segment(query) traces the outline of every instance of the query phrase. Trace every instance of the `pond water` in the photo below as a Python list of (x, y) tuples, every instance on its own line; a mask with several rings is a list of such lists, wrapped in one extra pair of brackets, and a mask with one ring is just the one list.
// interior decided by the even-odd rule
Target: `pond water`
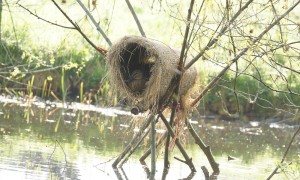
[[(17, 179), (118, 179), (130, 180), (147, 179), (147, 175), (138, 159), (149, 146), (148, 139), (144, 141), (139, 149), (119, 171), (114, 171), (111, 166), (115, 157), (120, 154), (145, 118), (137, 116), (133, 117), (129, 112), (118, 108), (105, 108), (75, 103), (63, 104), (33, 100), (25, 100), (0, 96), (0, 179), (12, 178)], [(194, 127), (205, 143), (211, 146), (214, 157), (220, 165), (220, 174), (211, 178), (218, 179), (266, 179), (276, 166), (276, 162), (280, 161), (293, 134), (298, 126), (292, 126), (281, 123), (264, 123), (253, 121), (227, 121), (212, 119), (204, 119), (200, 117), (191, 118)], [(205, 166), (211, 174), (212, 170), (204, 154), (191, 138), (186, 129), (185, 135), (182, 139), (187, 152), (193, 159), (197, 172), (192, 179), (205, 179), (200, 166)], [(175, 147), (170, 156), (171, 166), (166, 179), (183, 179), (189, 176), (190, 171), (188, 166), (174, 159), (175, 156), (181, 158), (179, 151)], [(300, 150), (300, 139), (298, 135), (287, 157), (287, 161), (299, 162)], [(158, 148), (156, 179), (161, 179), (163, 166), (163, 148)], [(275, 175), (273, 179), (295, 179), (300, 178), (298, 170)], [(158, 137), (162, 135), (165, 130), (157, 126)], [(150, 167), (150, 156), (146, 161)], [(227, 160), (230, 155), (234, 160)]]

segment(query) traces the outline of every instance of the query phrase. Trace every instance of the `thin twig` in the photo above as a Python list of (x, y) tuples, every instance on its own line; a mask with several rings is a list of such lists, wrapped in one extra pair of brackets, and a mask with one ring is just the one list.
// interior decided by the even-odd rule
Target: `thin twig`
[[(10, 10), (10, 6), (8, 2), (6, 1), (8, 0), (5, 0), (7, 6), (10, 16), (11, 21), (13, 28), (13, 30), (16, 42), (16, 45), (18, 48), (19, 44), (17, 43), (19, 43), (17, 34), (15, 25), (11, 9)], [(1, 4), (2, 6), (4, 5), (2, 4)]]
[(132, 14), (137, 25), (140, 32), (143, 37), (146, 37), (146, 35), (137, 16), (129, 0), (125, 0), (131, 13)]
[[(23, 86), (23, 87), (28, 85), (25, 83), (20, 82), (16, 80), (14, 80), (6, 76), (4, 76), (0, 75), (0, 78), (5, 79), (7, 81), (15, 83)], [(40, 89), (42, 88), (35, 86), (31, 86), (35, 89)]]
[(280, 63), (276, 61), (272, 58), (268, 59), (277, 65), (281, 67), (289, 70), (295, 73), (300, 74), (300, 71), (299, 70), (288, 67), (283, 64)]
[[(199, 19), (200, 14), (204, 6), (204, 3), (207, 1), (202, 1), (202, 2), (195, 18), (191, 31), (193, 33), (190, 33), (188, 40), (186, 51), (187, 52), (188, 52), (191, 47), (192, 43), (194, 42), (196, 38), (199, 34), (198, 33), (200, 29), (201, 29), (204, 22), (206, 18), (204, 17), (201, 23), (200, 22), (196, 31), (195, 30), (195, 26), (199, 23), (196, 23)], [(184, 62), (183, 63), (184, 65), (186, 60), (187, 54), (187, 53), (186, 53), (184, 58), (185, 58)]]
[[(300, 131), (300, 126), (294, 134), (284, 154), (280, 163), (281, 164), (284, 162), (286, 157), (293, 142), (296, 136)], [(278, 169), (279, 169), (279, 165), (278, 165), (269, 176), (267, 179), (268, 180), (269, 180), (276, 174)]]
[(138, 149), (145, 138), (149, 133), (150, 131), (150, 129), (147, 129), (143, 135), (137, 143), (128, 153), (130, 153), (126, 156), (127, 157), (123, 159), (119, 166), (122, 167), (124, 163), (126, 163), (131, 155)]
[(189, 34), (190, 27), (191, 21), (191, 16), (193, 9), (194, 4), (194, 0), (191, 0), (190, 5), (188, 11), (186, 26), (185, 33), (183, 41), (180, 55), (180, 59), (178, 65), (181, 71), (183, 65), (184, 65), (183, 63), (185, 55), (186, 45), (187, 47), (187, 41)]
[(223, 27), (219, 33), (210, 41), (209, 42), (202, 51), (191, 60), (185, 67), (185, 69), (187, 69), (191, 67), (207, 50), (218, 41), (218, 38), (222, 36), (230, 26), (243, 11), (253, 2), (253, 0), (249, 0), (244, 6), (240, 8), (238, 12), (233, 16), (227, 24), (227, 25)]
[(155, 112), (151, 112), (150, 116), (149, 116), (140, 129), (140, 130), (132, 139), (121, 154), (119, 155), (112, 165), (114, 169), (115, 168), (116, 168), (119, 163), (125, 156), (130, 150), (132, 147), (138, 140), (143, 133), (144, 131), (150, 124), (154, 118), (156, 113)]
[[(278, 14), (277, 15), (276, 9), (272, 0), (269, 1), (272, 7), (272, 8), (275, 18), (277, 18)], [(280, 22), (278, 22), (279, 32), (280, 32), (280, 36), (282, 43), (284, 42), (283, 38), (283, 34)]]
[(52, 25), (67, 29), (75, 29), (77, 28), (62, 25), (52, 22), (43, 18), (39, 16), (35, 13), (34, 13), (30, 10), (17, 2), (16, 4), (20, 6), (22, 8), (28, 12), (32, 15), (36, 17), (36, 18)]
[(95, 20), (89, 11), (80, 0), (77, 0), (78, 3), (86, 13), (92, 21), (95, 26), (97, 29), (101, 34), (106, 41), (109, 45), (110, 47), (112, 44), (110, 40), (106, 35), (99, 25)]
[(174, 159), (175, 159), (183, 163), (188, 165), (187, 162), (175, 156)]
[[(191, 106), (195, 106), (199, 100), (201, 100), (203, 96), (207, 93), (209, 89), (213, 87), (218, 81), (225, 73), (231, 66), (233, 64), (248, 51), (251, 47), (249, 46), (245, 48), (231, 60), (229, 64), (223, 68), (223, 70), (209, 83), (200, 94), (193, 102), (191, 105)], [(253, 45), (259, 41), (267, 32), (271, 29), (282, 19), (297, 6), (300, 2), (300, 0), (292, 6), (283, 14), (271, 24), (257, 37), (252, 41), (252, 45)]]
[(2, 14), (3, 4), (2, 0), (0, 0), (0, 43), (2, 40), (2, 29), (1, 31), (2, 27), (1, 29), (2, 25)]
[[(144, 140), (145, 137), (149, 134), (150, 130), (151, 129), (147, 129), (144, 133), (144, 134), (136, 144), (129, 152), (129, 153), (124, 160), (123, 159), (119, 166), (122, 167), (122, 166), (126, 161), (127, 163), (128, 158), (135, 152)], [(151, 148), (149, 148), (149, 154), (147, 154), (145, 153), (143, 158), (141, 157), (140, 160), (141, 161), (145, 159), (142, 159), (147, 157), (151, 152)], [(158, 116), (155, 121), (155, 123), (157, 123), (159, 118)], [(157, 143), (156, 148), (158, 145)]]
[[(64, 168), (62, 172), (62, 173), (65, 172), (65, 171), (67, 167), (68, 162), (67, 161), (67, 157), (65, 152), (63, 148), (59, 142), (57, 141), (59, 140), (55, 140), (55, 145), (53, 150), (51, 154), (48, 159), (48, 163), (50, 167), (51, 163), (50, 165), (52, 157), (53, 156), (56, 150), (57, 144), (58, 144), (61, 149), (62, 150), (64, 154), (65, 162)], [(52, 172), (51, 168), (50, 171), (51, 172)]]
[(116, 0), (113, 0), (113, 3), (111, 12), (110, 17), (106, 24), (106, 28), (105, 32), (108, 32), (110, 28), (110, 23), (111, 25), (113, 15), (114, 13)]
[(185, 163), (188, 165), (191, 170), (191, 172), (196, 172), (196, 170), (193, 163), (191, 158), (189, 158), (189, 157), (181, 144), (178, 138), (176, 138), (175, 134), (164, 115), (160, 112), (159, 111), (159, 115), (166, 127), (167, 127), (168, 131), (172, 138), (175, 138), (175, 143), (178, 148), (182, 154), (185, 159)]
[[(149, 150), (148, 148), (140, 158), (139, 160), (143, 165), (145, 163), (145, 159), (151, 154), (151, 150), (149, 147)], [(156, 147), (160, 146), (164, 141), (163, 140), (167, 137), (167, 133), (166, 131), (163, 135), (158, 141), (156, 145)]]
[[(169, 158), (168, 160), (169, 152), (169, 146), (171, 137), (169, 132), (167, 132), (167, 137), (165, 145), (164, 160), (164, 172), (166, 172), (167, 174), (170, 165)], [(173, 122), (175, 118), (174, 115), (175, 117), (176, 109), (174, 108), (172, 108), (170, 119), (170, 122), (169, 123), (172, 128), (173, 126)], [(173, 103), (173, 107), (176, 103), (177, 104), (175, 100)]]
[(74, 27), (83, 37), (91, 46), (103, 55), (105, 56), (107, 51), (103, 49), (98, 47), (83, 33), (78, 25), (71, 20), (70, 18), (61, 8), (56, 2), (57, 1), (53, 0), (52, 1), (54, 4), (68, 20)]
[[(233, 84), (234, 84), (233, 91), (234, 89), (233, 93), (234, 93), (237, 105), (237, 112), (240, 112), (240, 106), (238, 97), (236, 91), (237, 82), (238, 74), (238, 61), (236, 61), (236, 69), (235, 76)], [(232, 31), (230, 27), (229, 29), (229, 36), (231, 43), (233, 51), (234, 56), (238, 55), (237, 54), (237, 52), (234, 40), (232, 33)], [(230, 4), (229, 0), (226, 0), (226, 5), (227, 19), (229, 22), (230, 8)]]

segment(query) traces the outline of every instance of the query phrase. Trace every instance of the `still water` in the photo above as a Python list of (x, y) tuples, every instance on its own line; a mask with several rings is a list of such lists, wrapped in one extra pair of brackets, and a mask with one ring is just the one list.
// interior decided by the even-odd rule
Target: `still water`
[[(149, 147), (147, 138), (139, 149), (119, 171), (115, 171), (110, 167), (114, 159), (125, 147), (144, 119), (143, 117), (134, 117), (127, 111), (116, 108), (105, 108), (75, 103), (63, 104), (33, 100), (25, 100), (0, 96), (0, 179), (109, 179), (122, 179), (126, 180), (147, 179), (147, 175), (138, 160), (145, 150)], [(278, 122), (238, 121), (226, 121), (196, 117), (191, 119), (194, 127), (205, 143), (211, 146), (214, 157), (220, 165), (220, 174), (214, 179), (266, 179), (281, 159), (291, 138), (297, 127)], [(206, 158), (199, 147), (195, 145), (187, 130), (182, 140), (188, 153), (193, 159), (197, 172), (192, 179), (205, 179), (200, 166), (205, 166), (211, 174), (212, 171)], [(173, 157), (182, 157), (175, 147), (170, 156), (171, 164), (167, 179), (184, 179), (190, 174), (188, 166), (174, 159)], [(287, 162), (300, 163), (300, 139), (298, 135), (287, 157)], [(300, 174), (298, 169), (275, 175), (273, 179), (300, 179)], [(158, 150), (156, 179), (161, 179), (163, 166), (163, 147)], [(158, 137), (164, 133), (164, 129), (157, 126)], [(234, 160), (227, 160), (230, 155)], [(149, 158), (145, 161), (150, 166)]]

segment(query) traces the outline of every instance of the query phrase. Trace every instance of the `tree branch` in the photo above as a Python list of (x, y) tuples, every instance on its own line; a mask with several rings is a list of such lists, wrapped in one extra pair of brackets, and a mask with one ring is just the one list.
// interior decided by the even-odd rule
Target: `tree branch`
[(167, 120), (161, 112), (159, 112), (159, 115), (166, 127), (167, 127), (168, 131), (168, 132), (172, 138), (175, 138), (175, 143), (178, 148), (184, 157), (185, 159), (185, 163), (188, 165), (192, 172), (196, 172), (196, 170), (193, 163), (192, 164), (192, 159), (190, 158), (189, 157), (181, 144), (178, 138), (176, 138), (175, 134)]
[[(169, 124), (168, 122), (166, 122), (170, 127), (171, 128), (172, 128), (174, 120), (176, 116), (176, 109), (177, 105), (180, 100), (178, 95), (179, 93), (179, 85), (184, 72), (182, 70), (184, 60), (187, 41), (189, 33), (190, 25), (191, 22), (190, 21), (194, 3), (194, 0), (191, 0), (189, 9), (188, 10), (187, 21), (185, 33), (181, 51), (180, 58), (178, 64), (178, 66), (179, 70), (183, 73), (177, 74), (173, 77), (173, 78), (165, 95), (167, 95), (169, 92), (169, 97), (172, 97), (172, 94), (175, 94), (176, 99), (174, 98), (173, 97), (172, 107), (173, 105), (172, 110)], [(170, 136), (172, 136), (170, 133), (169, 128), (165, 146), (164, 168), (164, 171), (167, 172), (169, 167), (168, 153), (169, 149)], [(167, 91), (170, 89), (172, 89), (171, 91)], [(163, 96), (163, 100), (165, 100), (164, 98)], [(174, 82), (176, 83), (171, 83)]]
[(193, 9), (194, 4), (194, 0), (191, 0), (189, 9), (188, 10), (187, 21), (184, 38), (182, 45), (180, 56), (180, 59), (178, 65), (181, 71), (182, 68), (186, 50), (188, 36), (189, 34), (191, 20), (191, 16)]
[(112, 165), (114, 167), (112, 168), (117, 168), (117, 166), (119, 163), (125, 156), (130, 150), (132, 148), (133, 144), (135, 144), (142, 135), (144, 131), (150, 124), (155, 117), (156, 112), (151, 112), (150, 116), (149, 116), (140, 129), (140, 130), (132, 139), (121, 154), (119, 155)]
[(110, 40), (106, 35), (99, 25), (95, 20), (91, 14), (88, 10), (80, 0), (77, 0), (78, 3), (86, 13), (92, 21), (95, 26), (97, 29), (101, 34), (106, 41), (109, 45), (110, 47), (112, 44)]
[[(294, 134), (286, 150), (280, 163), (282, 164), (284, 162), (290, 148), (292, 144), (292, 143), (294, 140), (296, 136), (300, 131), (300, 126)], [(269, 176), (267, 179), (268, 180), (269, 180), (276, 174), (278, 169), (279, 169), (279, 165), (278, 165)]]
[[(195, 106), (195, 105), (198, 101), (202, 99), (203, 96), (207, 93), (210, 88), (212, 88), (225, 73), (231, 66), (233, 64), (241, 57), (250, 49), (250, 46), (247, 46), (249, 47), (244, 48), (240, 53), (233, 58), (227, 66), (225, 66), (223, 70), (208, 84), (200, 94), (193, 102), (191, 105), (191, 106)], [(271, 29), (282, 19), (297, 6), (300, 2), (300, 0), (299, 0), (292, 6), (283, 14), (271, 24), (257, 37), (252, 41), (252, 45), (253, 45), (259, 41), (267, 32)]]
[(205, 144), (198, 135), (191, 124), (188, 119), (185, 120), (186, 126), (187, 126), (189, 131), (194, 139), (196, 144), (199, 146), (206, 156), (214, 172), (214, 173), (219, 174), (220, 170), (219, 169), (219, 164), (217, 163), (216, 162), (212, 154), (210, 146), (205, 145)]
[(219, 37), (221, 37), (230, 26), (244, 10), (251, 4), (253, 0), (249, 0), (244, 6), (240, 8), (238, 12), (232, 17), (225, 27), (223, 27), (219, 33), (210, 41), (209, 42), (202, 51), (191, 60), (185, 67), (185, 69), (187, 69), (191, 67), (200, 57), (202, 57), (205, 52), (213, 45), (217, 42)]
[(83, 33), (78, 25), (71, 20), (70, 18), (61, 8), (56, 2), (55, 0), (51, 0), (54, 4), (68, 20), (74, 27), (83, 37), (91, 46), (103, 55), (105, 56), (107, 51), (103, 49), (98, 47)]
[(136, 14), (129, 0), (125, 0), (131, 13), (132, 14), (137, 25), (140, 32), (143, 37), (146, 37), (145, 33)]
[(16, 4), (20, 6), (22, 8), (28, 12), (32, 15), (36, 17), (36, 18), (41, 20), (52, 25), (57, 26), (62, 28), (71, 29), (75, 29), (77, 28), (62, 25), (55, 23), (54, 23), (39, 16), (35, 13), (34, 13), (30, 10), (17, 2)]

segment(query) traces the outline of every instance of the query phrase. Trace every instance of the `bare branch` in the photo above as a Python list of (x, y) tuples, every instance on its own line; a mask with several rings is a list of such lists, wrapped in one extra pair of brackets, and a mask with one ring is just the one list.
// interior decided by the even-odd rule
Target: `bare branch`
[(36, 17), (36, 18), (48, 23), (52, 25), (57, 26), (62, 28), (71, 29), (75, 29), (77, 28), (62, 25), (55, 23), (54, 23), (39, 16), (35, 13), (34, 13), (27, 8), (17, 2), (17, 6), (18, 5), (22, 8), (28, 12), (32, 15)]
[[(10, 15), (10, 19), (13, 26), (13, 30), (16, 42), (17, 47), (20, 45), (18, 44), (19, 42), (16, 31), (16, 29), (12, 14), (12, 11), (11, 11), (9, 3), (8, 4), (7, 0), (5, 0), (5, 1), (7, 5), (8, 10)], [(2, 5), (3, 7), (3, 4)]]
[[(184, 72), (180, 74), (179, 74), (174, 77), (173, 76), (172, 82), (174, 81), (175, 83), (171, 83), (169, 87), (170, 88), (171, 86), (172, 90), (173, 91), (167, 91), (167, 93), (164, 95), (168, 95), (168, 93), (172, 94), (174, 93), (177, 98), (176, 100), (174, 97), (173, 102), (173, 106), (169, 123), (167, 122), (170, 127), (171, 128), (172, 128), (176, 113), (176, 106), (180, 100), (179, 99), (178, 92), (179, 94), (179, 86), (182, 76)], [(189, 9), (188, 10), (187, 21), (185, 33), (181, 51), (178, 67), (182, 72), (183, 69), (183, 64), (186, 50), (188, 35), (189, 35), (190, 23), (191, 16), (194, 3), (194, 0), (191, 0)], [(164, 172), (165, 170), (167, 173), (169, 166), (168, 155), (168, 151), (170, 139), (170, 136), (173, 136), (168, 128), (168, 133), (165, 146), (164, 168)], [(173, 95), (169, 96), (171, 97)], [(163, 100), (165, 100), (164, 97)], [(192, 168), (191, 169), (193, 172)]]
[(53, 0), (52, 1), (54, 4), (61, 12), (68, 20), (74, 27), (83, 37), (91, 46), (103, 55), (105, 56), (107, 51), (103, 49), (98, 47), (83, 33), (78, 25), (71, 20), (70, 18), (61, 8), (56, 2), (57, 1)]
[(138, 142), (139, 139), (142, 135), (146, 129), (150, 124), (155, 117), (156, 112), (151, 112), (149, 116), (142, 126), (141, 125), (140, 131), (136, 134), (135, 135), (129, 143), (124, 150), (117, 158), (113, 163), (112, 166), (113, 168), (117, 168), (117, 166), (120, 162), (130, 150), (135, 143)]
[(131, 13), (132, 14), (137, 25), (140, 32), (143, 37), (146, 37), (145, 33), (136, 14), (129, 0), (125, 0)]
[(80, 0), (77, 0), (78, 3), (86, 13), (92, 21), (95, 26), (97, 29), (101, 34), (106, 41), (109, 45), (110, 47), (112, 44), (110, 40), (106, 35), (102, 29), (101, 29), (99, 25), (95, 20), (89, 11)]
[[(240, 74), (245, 75), (251, 77), (259, 82), (265, 87), (275, 92), (288, 94), (295, 95), (300, 97), (300, 94), (292, 91), (291, 90), (287, 91), (282, 90), (278, 89), (275, 89), (271, 87), (263, 81), (263, 79), (260, 74), (260, 72), (257, 68), (252, 62), (257, 58), (259, 57), (255, 57), (252, 61), (250, 61), (248, 66), (244, 69), (247, 69), (250, 65), (254, 67), (256, 71), (256, 72), (258, 75), (258, 77), (254, 76), (254, 75), (243, 72), (246, 70), (244, 70), (240, 72), (237, 73)], [(228, 66), (223, 66), (219, 64), (216, 62), (210, 61), (217, 65), (223, 68), (225, 68)], [(236, 71), (231, 69), (228, 69), (228, 70), (233, 72), (236, 73)], [(206, 88), (201, 92), (200, 97), (202, 93)], [(215, 78), (219, 77), (217, 76), (215, 77), (213, 78)], [(205, 94), (202, 94), (204, 95), (200, 98), (202, 98)], [(217, 78), (220, 79), (221, 79), (221, 77)], [(215, 84), (211, 85), (214, 86), (214, 85)]]
[[(276, 19), (277, 19), (278, 13), (277, 15), (276, 9), (274, 5), (272, 0), (268, 1), (270, 2), (272, 9)], [(280, 22), (278, 22), (278, 25), (280, 33), (281, 41), (284, 42), (283, 38), (283, 34)]]
[[(236, 91), (236, 87), (238, 75), (238, 61), (236, 61), (236, 71), (234, 81), (234, 85), (233, 90), (235, 97), (237, 105), (237, 112), (240, 112), (240, 106), (238, 97)], [(238, 55), (237, 54), (237, 52), (234, 40), (232, 33), (231, 27), (229, 30), (229, 38), (231, 42), (232, 47), (234, 56)], [(230, 8), (230, 4), (229, 0), (226, 0), (226, 5), (227, 19), (229, 22)]]
[[(281, 164), (284, 162), (289, 150), (290, 149), (293, 142), (296, 136), (300, 131), (300, 126), (294, 134), (285, 152), (281, 161)], [(279, 166), (277, 166), (267, 179), (268, 180), (270, 180), (276, 173), (279, 168)]]
[(190, 159), (188, 155), (181, 144), (178, 138), (176, 138), (176, 136), (170, 125), (167, 120), (162, 113), (163, 112), (160, 112), (158, 113), (161, 119), (167, 128), (168, 130), (168, 132), (172, 138), (175, 138), (175, 143), (178, 148), (184, 157), (185, 159), (185, 163), (188, 165), (192, 172), (196, 172), (196, 170), (193, 163), (192, 164), (192, 160), (191, 157)]
[[(0, 75), (0, 79), (1, 78), (14, 83), (17, 84), (24, 86), (28, 86), (26, 85), (28, 84), (20, 82), (12, 79), (8, 77)], [(42, 89), (39, 87), (33, 86), (33, 88), (38, 89)]]
[(220, 172), (219, 168), (219, 164), (217, 163), (216, 162), (212, 154), (210, 146), (207, 146), (201, 139), (194, 129), (192, 125), (187, 118), (186, 120), (185, 118), (185, 123), (190, 133), (194, 139), (196, 144), (198, 145), (205, 154), (214, 172), (214, 173), (219, 174)]
[(282, 64), (277, 62), (272, 58), (269, 59), (277, 65), (283, 68), (287, 69), (300, 75), (300, 71), (286, 66)]
[(240, 8), (238, 12), (232, 17), (225, 27), (223, 27), (219, 33), (210, 41), (209, 42), (202, 51), (191, 60), (185, 67), (185, 69), (187, 69), (191, 67), (200, 57), (202, 57), (205, 52), (206, 51), (213, 45), (217, 42), (218, 38), (222, 36), (225, 32), (236, 19), (252, 2), (254, 0), (249, 0), (244, 6)]
[(191, 20), (191, 16), (194, 4), (194, 0), (191, 0), (189, 9), (188, 10), (187, 20), (186, 23), (187, 23), (186, 26), (184, 38), (182, 45), (181, 51), (180, 58), (178, 65), (181, 70), (182, 68), (185, 54), (185, 50), (187, 45), (187, 41), (189, 33)]
[[(200, 94), (194, 101), (191, 106), (194, 106), (198, 101), (202, 99), (202, 98), (207, 92), (210, 88), (212, 88), (225, 73), (231, 66), (233, 64), (241, 57), (250, 49), (250, 46), (249, 46), (245, 48), (236, 56), (231, 61), (214, 79), (210, 82)], [(257, 43), (267, 32), (271, 29), (283, 18), (297, 6), (300, 2), (300, 0), (299, 0), (292, 6), (283, 14), (271, 24), (257, 37), (252, 41), (253, 44)]]

